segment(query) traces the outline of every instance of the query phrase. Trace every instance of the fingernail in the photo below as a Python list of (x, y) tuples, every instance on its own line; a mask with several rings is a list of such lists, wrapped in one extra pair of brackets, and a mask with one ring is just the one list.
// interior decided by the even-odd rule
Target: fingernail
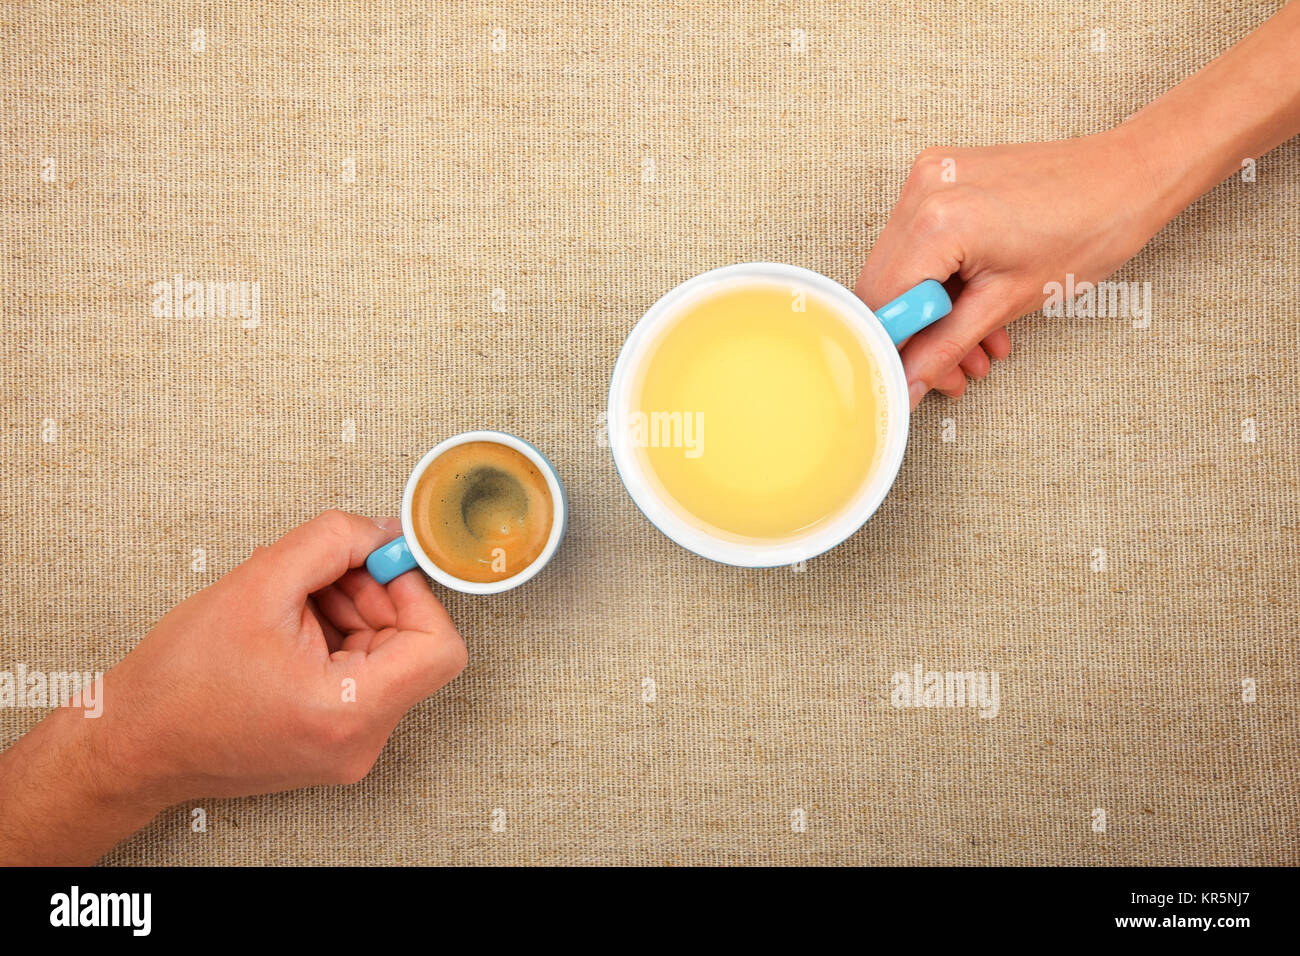
[(927, 386), (922, 382), (916, 381), (909, 384), (909, 394), (911, 407), (915, 408), (919, 402), (923, 399), (928, 390)]
[(400, 519), (396, 517), (383, 517), (372, 519), (377, 526), (386, 531), (400, 533), (402, 529)]

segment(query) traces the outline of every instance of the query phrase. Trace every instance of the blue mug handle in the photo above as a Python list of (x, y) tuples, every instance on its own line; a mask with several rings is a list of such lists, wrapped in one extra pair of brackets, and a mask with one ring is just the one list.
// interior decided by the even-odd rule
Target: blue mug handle
[(399, 537), (372, 552), (366, 559), (366, 568), (374, 579), (381, 584), (386, 584), (401, 574), (417, 568), (418, 564), (404, 537)]
[(927, 279), (907, 291), (881, 308), (873, 311), (896, 346), (916, 332), (952, 312), (952, 302), (942, 285), (934, 279)]

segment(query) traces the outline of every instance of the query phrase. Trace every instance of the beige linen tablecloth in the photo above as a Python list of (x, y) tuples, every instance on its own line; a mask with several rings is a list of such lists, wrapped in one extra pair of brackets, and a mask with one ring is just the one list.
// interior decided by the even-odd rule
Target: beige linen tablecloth
[[(1012, 327), (1013, 355), (958, 403), (934, 396), (919, 409), (897, 488), (865, 530), (803, 570), (731, 570), (687, 555), (653, 529), (624, 494), (601, 439), (607, 381), (621, 341), (647, 305), (681, 279), (743, 259), (796, 262), (851, 285), (919, 149), (1064, 137), (1104, 130), (1227, 48), (1278, 8), (1275, 2), (1035, 3), (542, 4), (17, 3), (1, 9), (0, 203), (4, 212), (0, 667), (107, 669), (170, 607), (324, 507), (393, 514), (410, 465), (438, 439), (474, 426), (511, 430), (544, 448), (568, 483), (573, 521), (558, 560), (526, 589), (484, 600), (440, 591), (471, 649), (467, 672), (404, 719), (371, 775), (358, 785), (178, 806), (110, 855), (110, 863), (1299, 863), (1297, 762), (1297, 391), (1299, 143), (1258, 159), (1255, 181), (1228, 180), (1171, 225), (1115, 278), (1151, 285), (1151, 320), (1027, 318)], [(999, 674), (999, 713), (891, 706), (892, 674), (922, 669)], [(157, 317), (152, 287), (174, 278), (258, 285), (258, 312)], [(16, 740), (43, 712), (0, 709), (0, 746)], [(207, 833), (191, 830), (194, 807), (207, 812)]]

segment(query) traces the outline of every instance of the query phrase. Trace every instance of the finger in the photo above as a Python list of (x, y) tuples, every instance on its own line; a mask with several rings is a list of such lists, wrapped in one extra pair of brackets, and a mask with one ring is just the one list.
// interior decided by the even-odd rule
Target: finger
[(319, 630), (328, 650), (332, 652), (340, 648), (343, 640), (342, 634), (327, 618), (309, 596), (304, 606), (301, 618), (301, 623), (304, 628), (310, 629), (314, 623), (315, 627)]
[(393, 516), (387, 516), (374, 519), (375, 523), (388, 531), (394, 536), (401, 535), (404, 531), (400, 518)]
[(1011, 317), (1000, 291), (994, 285), (977, 288), (969, 284), (948, 315), (913, 335), (901, 353), (909, 388), (918, 383), (931, 388), (937, 387), (992, 330), (1005, 324)]
[(453, 628), (447, 633), (430, 633), (415, 631), (397, 631), (378, 648), (367, 655), (367, 666), (373, 668), (384, 697), (406, 710), (454, 679), (465, 667), (467, 652), (463, 641)]
[(990, 358), (980, 344), (976, 345), (962, 360), (959, 364), (959, 368), (968, 378), (978, 380), (987, 376), (991, 368)]
[(431, 632), (446, 627), (454, 628), (449, 615), (441, 603), (434, 595), (427, 579), (419, 571), (411, 571), (398, 576), (387, 585), (387, 590), (396, 611), (396, 627), (405, 630), (419, 630)]
[(393, 628), (386, 628), (379, 631), (364, 629), (349, 633), (342, 641), (341, 649), (364, 653), (368, 653), (377, 647), (382, 641), (395, 632)]
[(328, 647), (332, 650), (340, 646), (342, 639), (342, 634), (339, 628), (334, 625), (309, 596), (306, 606), (312, 613), (320, 627)]
[(320, 611), (341, 631), (353, 631), (370, 627), (358, 610), (352, 599), (335, 583), (311, 595)]
[(433, 595), (427, 582), (415, 572), (408, 572), (395, 579), (389, 584), (402, 626), (382, 642), (375, 642), (368, 662), (374, 666), (386, 691), (409, 707), (435, 691), (456, 676), (464, 668), (467, 655), (464, 642), (446, 611)]
[(916, 409), (927, 394), (931, 392), (938, 392), (953, 398), (960, 398), (964, 393), (968, 384), (968, 378), (963, 368), (960, 364), (941, 375), (934, 383), (927, 383), (918, 379), (909, 383), (909, 396), (912, 410)]
[[(959, 398), (965, 391), (967, 384), (967, 378), (962, 368), (958, 367), (945, 375), (933, 386), (933, 390), (954, 398)], [(911, 402), (911, 408), (914, 410), (931, 388), (919, 382), (911, 384), (909, 391)]]
[[(338, 593), (337, 602), (342, 612), (351, 611), (348, 628), (355, 630), (368, 629), (374, 630), (392, 628), (396, 621), (396, 611), (386, 590), (373, 579), (366, 570), (358, 569), (348, 571), (333, 587)], [(400, 536), (403, 531), (400, 519), (392, 516), (375, 519), (377, 524), (395, 536)]]
[(359, 568), (370, 553), (392, 539), (392, 533), (368, 518), (331, 509), (292, 530), (250, 560), (249, 565), (278, 593), (287, 594), (298, 602), (304, 601), (308, 594), (320, 590), (337, 580), (350, 568)]
[(390, 582), (387, 587), (394, 609), (395, 626), (381, 629), (370, 643), (368, 649), (373, 652), (400, 630), (414, 630), (432, 633), (451, 621), (445, 610), (433, 594), (426, 579), (419, 571), (411, 571)]
[(397, 611), (388, 590), (380, 584), (364, 569), (355, 569), (344, 574), (337, 583), (338, 589), (351, 600), (357, 612), (364, 622), (363, 626), (375, 629), (397, 626)]
[(981, 346), (992, 360), (1004, 360), (1009, 356), (1011, 348), (1008, 330), (1005, 326), (994, 330), (981, 342)]
[(959, 366), (943, 377), (940, 382), (936, 384), (935, 390), (952, 398), (960, 398), (964, 393), (968, 384), (967, 377)]

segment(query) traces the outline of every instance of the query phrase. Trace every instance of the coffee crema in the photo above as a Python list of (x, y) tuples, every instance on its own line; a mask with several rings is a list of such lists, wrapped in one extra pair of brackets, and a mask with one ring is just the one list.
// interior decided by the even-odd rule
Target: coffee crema
[(532, 461), (512, 447), (490, 441), (477, 441), (451, 447), (429, 464), (417, 482), (411, 505), (411, 518), (416, 539), (430, 560), (451, 575), (469, 582), (497, 582), (523, 571), (541, 555), (549, 539), (554, 518), (554, 505), (545, 475)]

